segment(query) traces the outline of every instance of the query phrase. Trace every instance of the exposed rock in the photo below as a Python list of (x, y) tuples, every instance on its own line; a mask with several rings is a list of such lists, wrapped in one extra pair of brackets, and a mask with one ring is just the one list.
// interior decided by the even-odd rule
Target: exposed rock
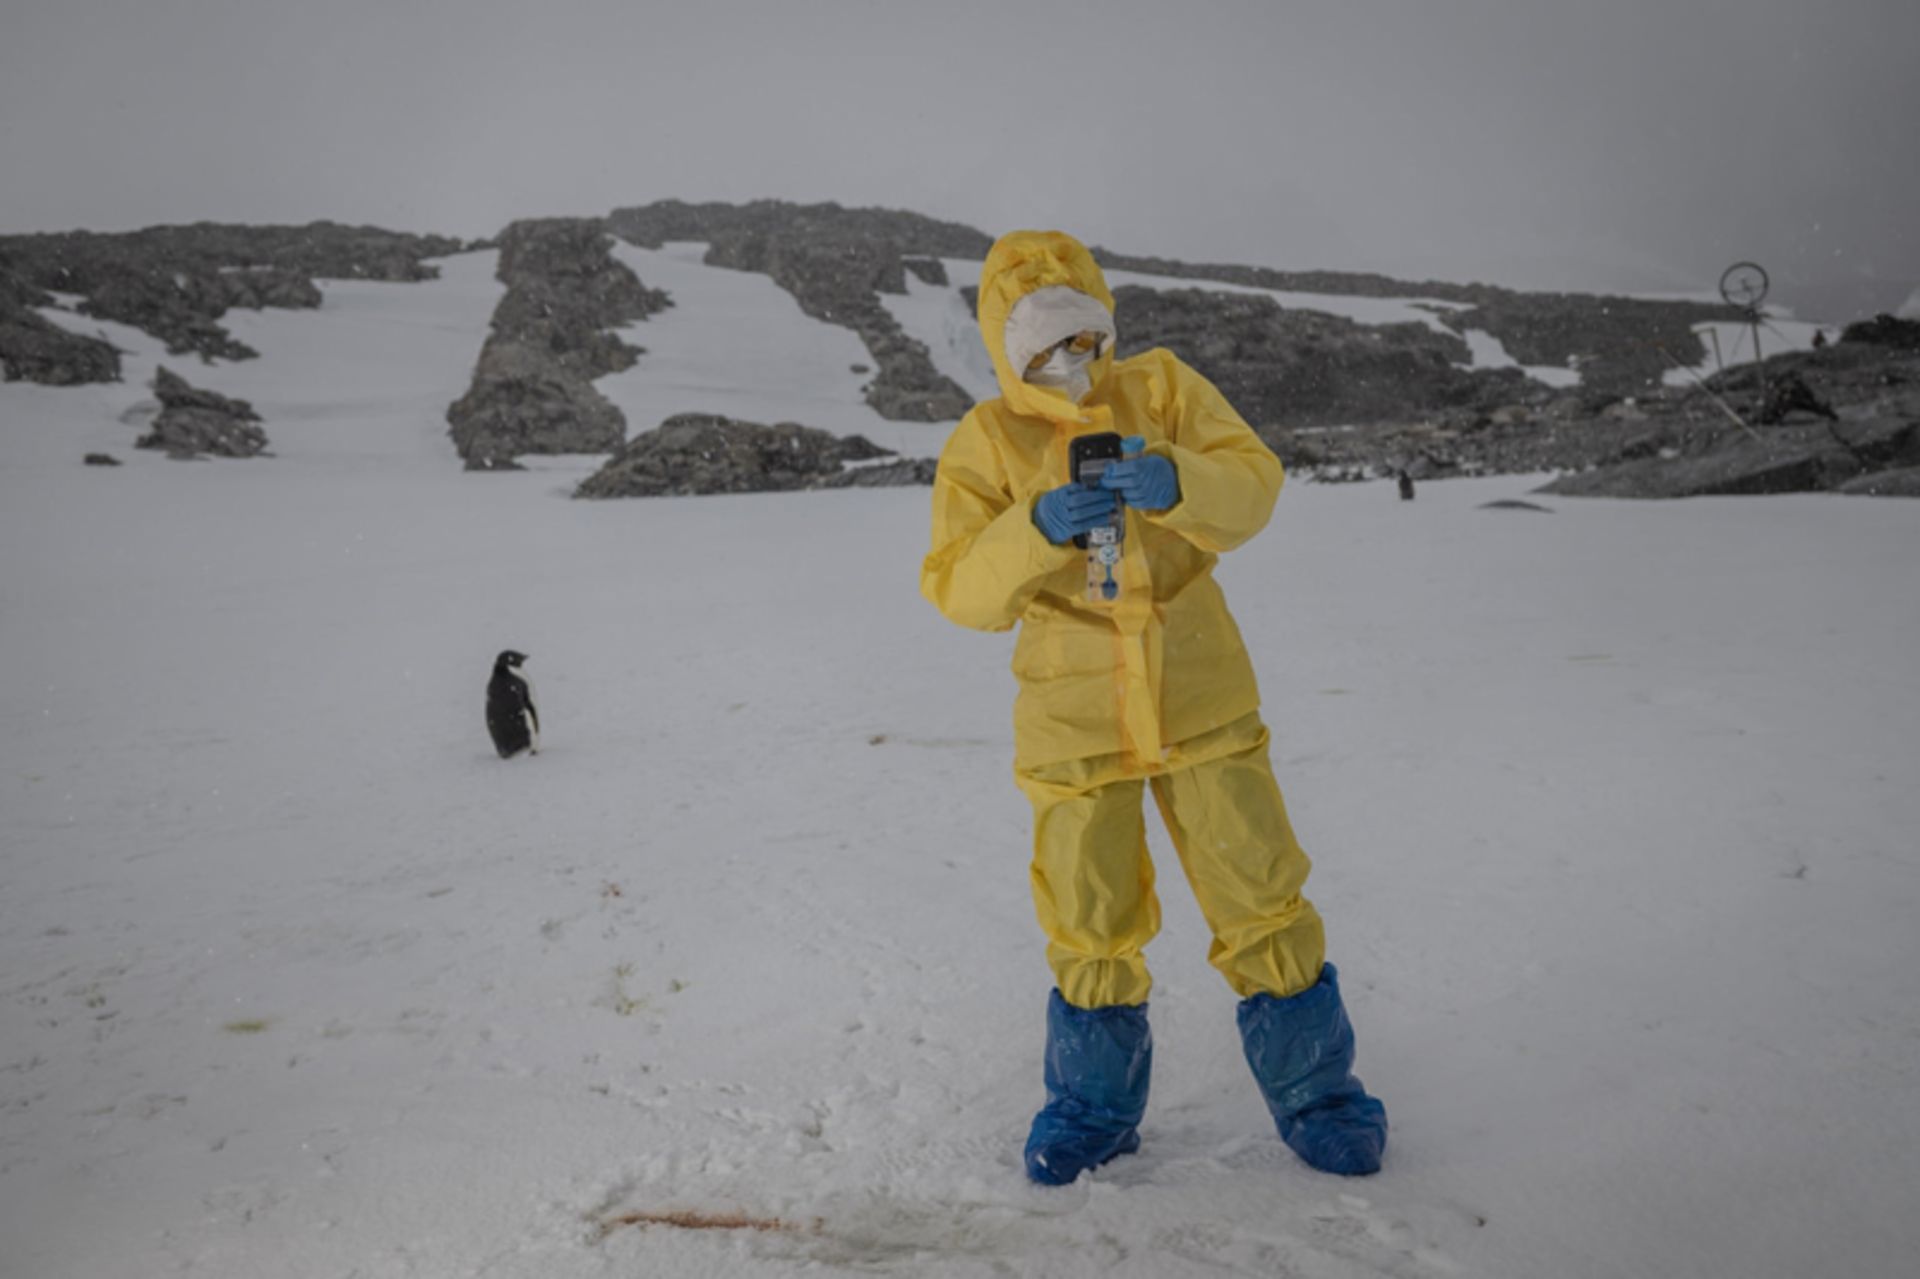
[(1765, 403), (1758, 416), (1759, 425), (1772, 425), (1781, 423), (1794, 413), (1807, 413), (1837, 422), (1838, 416), (1832, 406), (1816, 394), (1798, 373), (1789, 373), (1783, 378), (1769, 384)]
[(123, 465), (118, 459), (109, 454), (95, 452), (91, 452), (86, 454), (83, 460), (86, 466), (115, 467)]
[(164, 367), (158, 367), (152, 385), (163, 408), (153, 420), (151, 433), (138, 439), (134, 447), (165, 450), (171, 458), (190, 458), (206, 455), (241, 458), (259, 455), (269, 443), (263, 430), (256, 424), (261, 420), (249, 403), (195, 387)]
[(1465, 366), (1471, 357), (1465, 341), (1420, 323), (1374, 326), (1315, 311), (1285, 309), (1267, 295), (1123, 286), (1114, 292), (1122, 358), (1156, 346), (1167, 346), (1214, 383), (1257, 430), (1405, 419), (1457, 407), (1508, 405), (1521, 395), (1547, 393), (1516, 370), (1473, 370)]
[(42, 290), (34, 286), (20, 275), (13, 255), (4, 249), (0, 249), (0, 315), (14, 309), (54, 305), (55, 299)]
[(84, 283), (85, 298), (79, 306), (80, 313), (135, 327), (164, 341), (170, 354), (198, 353), (204, 360), (220, 359), (239, 360), (254, 358), (258, 352), (231, 336), (216, 320), (227, 308), (227, 290), (218, 273), (194, 274), (156, 264), (114, 260), (92, 266)]
[(1920, 497), (1920, 466), (1874, 472), (1857, 477), (1843, 484), (1836, 492), (1857, 496)]
[(680, 414), (635, 437), (598, 472), (579, 485), (574, 496), (585, 498), (675, 496), (901, 484), (931, 483), (933, 463), (926, 459), (903, 460), (876, 466), (848, 466), (896, 456), (859, 436), (841, 436), (791, 423), (764, 425), (705, 414)]
[(674, 240), (707, 242), (707, 264), (766, 274), (791, 294), (808, 316), (855, 330), (881, 370), (864, 393), (869, 404), (888, 420), (940, 422), (958, 419), (972, 406), (971, 396), (936, 369), (924, 344), (908, 336), (879, 299), (879, 293), (904, 294), (907, 270), (930, 283), (945, 283), (941, 256), (984, 258), (992, 239), (970, 228), (897, 211), (761, 201), (742, 206), (669, 202), (614, 211), (608, 222), (615, 235), (652, 249)]
[(1489, 510), (1512, 510), (1543, 513), (1553, 513), (1551, 508), (1546, 507), (1533, 503), (1515, 499), (1502, 499), (1480, 504), (1478, 509)]
[(1905, 351), (1920, 351), (1920, 319), (1903, 319), (1883, 313), (1873, 319), (1848, 325), (1843, 331), (1841, 339), (1843, 343), (1869, 344), (1890, 347)]
[(229, 306), (314, 307), (321, 303), (313, 277), (417, 280), (433, 278), (437, 271), (421, 259), (461, 250), (458, 240), (318, 222), (303, 226), (235, 226), (206, 223), (159, 227), (121, 234), (78, 232), (0, 237), (0, 279), (11, 273), (33, 288), (84, 295), (83, 313), (132, 325), (165, 342), (172, 353), (194, 352), (205, 358), (247, 358), (256, 354), (216, 323)]
[[(1531, 392), (1526, 411), (1449, 409), (1417, 422), (1363, 422), (1332, 427), (1261, 427), (1262, 434), (1291, 470), (1325, 480), (1391, 477), (1403, 469), (1418, 477), (1559, 471), (1569, 474), (1566, 491), (1621, 496), (1668, 496), (1690, 491), (1774, 491), (1783, 486), (1825, 488), (1898, 465), (1898, 431), (1890, 437), (1872, 424), (1920, 421), (1920, 355), (1866, 344), (1838, 344), (1819, 350), (1791, 352), (1769, 358), (1763, 371), (1744, 365), (1706, 379), (1705, 386), (1667, 387), (1623, 399), (1603, 391)], [(1797, 378), (1839, 416), (1837, 424), (1800, 427), (1756, 425), (1763, 381), (1769, 393)], [(1704, 460), (1726, 453), (1724, 475)], [(1754, 434), (1767, 443), (1756, 451)]]
[(105, 340), (74, 333), (50, 322), (25, 306), (12, 307), (0, 298), (0, 369), (6, 381), (25, 381), (58, 386), (117, 381), (121, 376), (119, 351)]
[(594, 379), (631, 367), (642, 352), (612, 331), (646, 318), (671, 304), (665, 293), (646, 288), (628, 268), (610, 255), (611, 239), (598, 219), (541, 219), (515, 222), (501, 234), (497, 277), (509, 286), (492, 316), (490, 335), (478, 358), (472, 388), (447, 410), (450, 432), (469, 470), (510, 469), (523, 454), (606, 453), (620, 448), (626, 437), (625, 417), (592, 385)]
[(1629, 396), (1659, 389), (1672, 362), (1691, 368), (1708, 356), (1693, 326), (1711, 320), (1728, 320), (1739, 316), (1729, 308), (1687, 303), (1558, 294), (1524, 294), (1496, 291), (1475, 308), (1439, 312), (1442, 321), (1459, 333), (1475, 328), (1489, 333), (1520, 364), (1578, 369), (1583, 389)]
[(936, 458), (904, 458), (889, 462), (879, 462), (869, 465), (847, 467), (837, 474), (828, 477), (818, 486), (824, 488), (915, 486), (930, 486), (933, 482), (939, 465)]
[(944, 264), (940, 259), (929, 257), (902, 257), (902, 264), (906, 271), (928, 285), (946, 288), (949, 284), (949, 276)]
[(1563, 495), (1650, 498), (1802, 492), (1840, 489), (1859, 478), (1877, 472), (1920, 466), (1920, 422), (1872, 420), (1839, 424), (1777, 427), (1755, 436), (1737, 431), (1717, 447), (1691, 456), (1643, 458), (1561, 477), (1539, 490)]
[(606, 453), (619, 448), (627, 433), (624, 417), (587, 379), (568, 369), (545, 349), (518, 342), (489, 340), (480, 357), (471, 389), (447, 411), (458, 450), (470, 470), (513, 469), (515, 459), (523, 454)]
[(809, 239), (827, 233), (837, 236), (896, 243), (915, 256), (983, 260), (994, 239), (976, 229), (910, 212), (869, 208), (850, 209), (831, 202), (807, 206), (769, 199), (738, 205), (719, 203), (692, 204), (671, 199), (649, 205), (614, 210), (609, 220), (611, 232), (633, 243), (657, 249), (670, 240), (712, 242), (715, 237), (728, 238), (743, 234), (777, 232)]
[(323, 295), (313, 280), (295, 270), (279, 267), (226, 268), (216, 277), (225, 293), (225, 306), (259, 310), (269, 307), (288, 309), (317, 309), (322, 305)]

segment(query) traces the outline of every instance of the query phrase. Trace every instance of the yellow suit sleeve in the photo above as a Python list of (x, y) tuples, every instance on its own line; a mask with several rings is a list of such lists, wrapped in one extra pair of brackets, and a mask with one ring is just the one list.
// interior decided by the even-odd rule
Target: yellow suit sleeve
[(1165, 419), (1168, 440), (1151, 445), (1148, 451), (1168, 457), (1176, 467), (1181, 497), (1175, 505), (1162, 512), (1144, 512), (1146, 517), (1211, 553), (1227, 552), (1250, 539), (1266, 525), (1285, 478), (1282, 465), (1219, 391), (1204, 377), (1168, 353), (1163, 353), (1168, 389)]
[(988, 631), (1007, 631), (1018, 621), (1048, 575), (1070, 563), (1076, 548), (1053, 546), (1032, 523), (1032, 501), (1015, 501), (997, 452), (975, 415), (970, 414), (956, 429), (941, 458), (933, 489), (931, 550), (922, 565), (921, 593), (951, 620), (965, 627)]

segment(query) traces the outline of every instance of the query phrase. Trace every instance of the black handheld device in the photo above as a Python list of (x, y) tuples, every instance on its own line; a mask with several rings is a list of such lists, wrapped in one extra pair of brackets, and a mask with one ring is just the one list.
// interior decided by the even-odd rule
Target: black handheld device
[[(1109, 431), (1076, 437), (1070, 443), (1070, 473), (1074, 482), (1096, 487), (1107, 465), (1123, 456), (1122, 441), (1118, 433)], [(1076, 534), (1073, 539), (1074, 545), (1084, 549), (1088, 544), (1087, 534)]]

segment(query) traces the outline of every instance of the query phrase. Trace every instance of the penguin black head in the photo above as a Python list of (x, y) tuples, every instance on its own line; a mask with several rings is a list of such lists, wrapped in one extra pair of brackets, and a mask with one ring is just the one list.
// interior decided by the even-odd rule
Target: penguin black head
[(528, 655), (523, 654), (513, 650), (503, 650), (496, 659), (496, 667), (517, 668), (528, 659)]

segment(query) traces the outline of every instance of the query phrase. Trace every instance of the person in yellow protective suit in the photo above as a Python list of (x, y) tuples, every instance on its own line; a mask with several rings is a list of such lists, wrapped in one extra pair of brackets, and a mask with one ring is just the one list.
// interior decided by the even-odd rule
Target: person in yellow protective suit
[[(1044, 1105), (1025, 1148), (1029, 1176), (1054, 1185), (1138, 1146), (1152, 1051), (1145, 1010), (1151, 982), (1142, 952), (1161, 922), (1141, 809), (1149, 786), (1213, 936), (1209, 959), (1237, 994), (1244, 1050), (1283, 1139), (1313, 1167), (1353, 1176), (1377, 1171), (1386, 1140), (1385, 1110), (1350, 1073), (1354, 1042), (1315, 908), (1302, 894), (1310, 863), (1295, 838), (1271, 770), (1251, 662), (1212, 571), (1216, 560), (1265, 526), (1284, 478), (1281, 463), (1206, 379), (1163, 348), (1117, 360), (1112, 294), (1086, 247), (1061, 232), (1014, 232), (996, 242), (982, 269), (977, 315), (1002, 396), (974, 406), (943, 449), (933, 493), (931, 549), (921, 574), (921, 592), (955, 623), (991, 632), (1020, 627), (1015, 649), (1015, 776), (1034, 808), (1033, 895), (1057, 986), (1049, 998)], [(1109, 431), (1125, 437), (1126, 453), (1090, 485), (1069, 476), (1072, 440)], [(1090, 590), (1087, 535), (1099, 545), (1118, 510), (1125, 526), (1118, 547), (1103, 552), (1118, 591)]]

